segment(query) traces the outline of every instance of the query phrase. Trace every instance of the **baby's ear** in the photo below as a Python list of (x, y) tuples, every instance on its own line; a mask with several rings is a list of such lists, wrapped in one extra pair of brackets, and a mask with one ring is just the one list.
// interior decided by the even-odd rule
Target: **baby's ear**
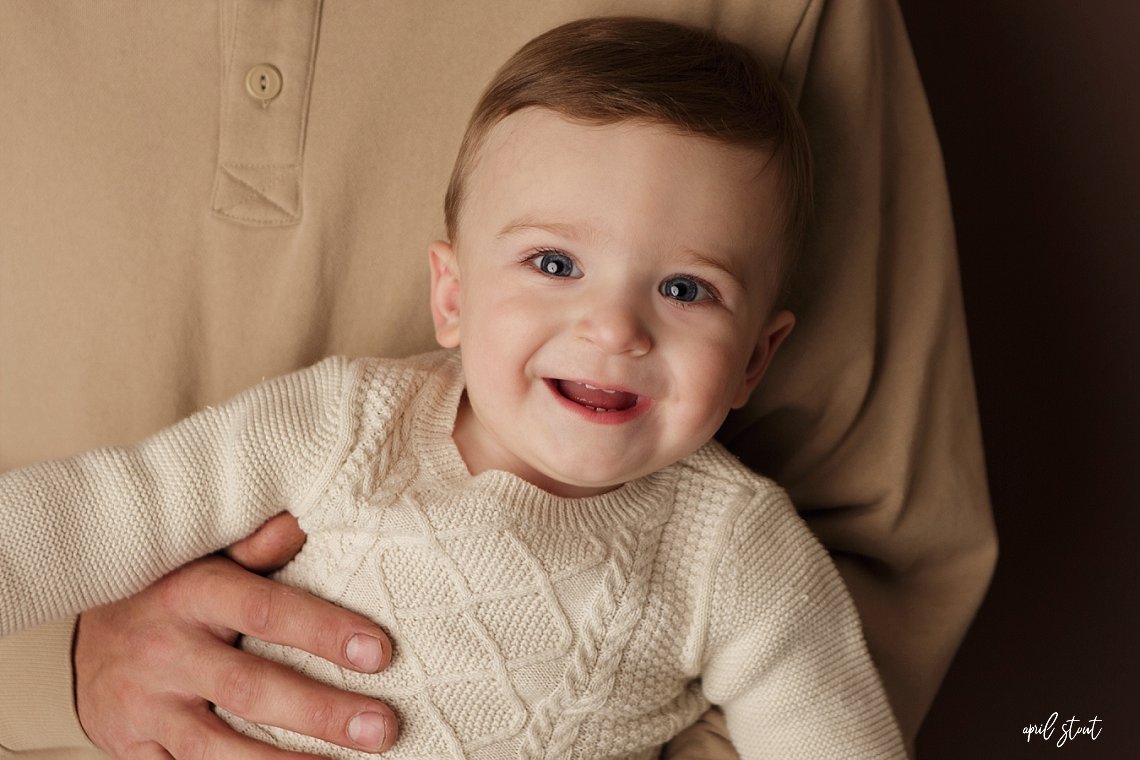
[(429, 254), (431, 274), (431, 287), (430, 300), (436, 339), (441, 347), (450, 348), (458, 346), (460, 337), (459, 324), (460, 286), (458, 263), (453, 247), (445, 241), (434, 241), (429, 247)]
[(763, 377), (776, 351), (794, 328), (795, 318), (791, 311), (781, 310), (772, 315), (764, 327), (746, 366), (744, 378), (732, 402), (732, 408), (737, 409), (745, 405), (751, 394)]

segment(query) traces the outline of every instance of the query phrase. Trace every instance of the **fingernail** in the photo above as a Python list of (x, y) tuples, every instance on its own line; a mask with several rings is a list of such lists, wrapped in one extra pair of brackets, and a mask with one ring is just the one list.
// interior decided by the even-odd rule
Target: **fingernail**
[(385, 740), (387, 731), (386, 722), (383, 716), (374, 712), (365, 712), (357, 715), (351, 719), (348, 725), (348, 735), (357, 745), (368, 748), (378, 748), (382, 746)]
[(382, 655), (382, 647), (378, 638), (362, 634), (355, 634), (348, 642), (346, 648), (347, 659), (360, 671), (369, 673), (376, 672), (380, 667)]

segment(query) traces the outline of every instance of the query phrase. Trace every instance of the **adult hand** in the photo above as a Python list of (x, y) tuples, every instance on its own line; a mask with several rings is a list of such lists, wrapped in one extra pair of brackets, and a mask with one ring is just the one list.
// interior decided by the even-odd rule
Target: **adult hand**
[(661, 755), (662, 760), (695, 760), (699, 758), (705, 760), (733, 760), (740, 758), (730, 740), (724, 716), (720, 709), (714, 706), (705, 712), (695, 723), (684, 730), (666, 745)]
[(365, 619), (295, 589), (261, 577), (242, 567), (263, 572), (286, 563), (299, 550), (305, 539), (293, 517), (283, 513), (229, 551), (231, 559), (215, 556), (191, 563), (129, 599), (83, 613), (77, 628), (74, 657), (77, 709), (81, 725), (95, 744), (116, 758), (227, 758), (257, 760), (301, 757), (268, 746), (235, 732), (211, 711), (210, 702), (250, 721), (278, 726), (354, 749), (376, 752), (389, 748), (397, 736), (393, 711), (380, 702), (311, 681), (285, 667), (234, 648), (239, 633), (301, 649), (360, 672), (376, 672), (389, 664), (392, 646), (382, 630)]

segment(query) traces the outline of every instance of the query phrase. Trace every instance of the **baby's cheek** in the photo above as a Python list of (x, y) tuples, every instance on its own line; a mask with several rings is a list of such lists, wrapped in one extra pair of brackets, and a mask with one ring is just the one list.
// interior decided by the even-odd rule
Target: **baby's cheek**
[(691, 379), (693, 399), (699, 399), (704, 408), (703, 414), (714, 414), (716, 409), (726, 413), (743, 380), (749, 357), (744, 355), (744, 350), (734, 344), (712, 344), (707, 346), (701, 358), (691, 364)]
[(697, 441), (695, 448), (707, 441), (717, 429), (727, 414), (733, 397), (733, 391), (739, 386), (735, 380), (715, 371), (701, 372), (698, 366), (684, 392), (683, 411), (674, 419), (678, 427), (682, 427), (684, 431), (690, 431), (688, 436)]

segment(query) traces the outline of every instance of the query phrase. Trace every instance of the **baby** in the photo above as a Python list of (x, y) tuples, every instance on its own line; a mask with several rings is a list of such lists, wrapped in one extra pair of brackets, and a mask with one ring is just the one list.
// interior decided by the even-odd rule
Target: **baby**
[[(0, 634), (129, 595), (181, 564), (243, 538), (284, 506), (298, 517), (309, 542), (278, 578), (378, 620), (397, 644), (390, 667), (377, 675), (350, 672), (298, 651), (247, 638), (242, 646), (340, 687), (383, 698), (401, 718), (391, 757), (649, 757), (712, 703), (723, 707), (735, 747), (746, 758), (904, 757), (901, 738), (864, 643), (855, 609), (831, 560), (777, 486), (745, 468), (711, 438), (730, 409), (744, 404), (795, 322), (781, 301), (808, 214), (810, 186), (806, 140), (789, 99), (743, 50), (702, 31), (657, 21), (609, 18), (570, 23), (534, 39), (506, 63), (478, 104), (460, 150), (445, 203), (449, 241), (430, 245), (432, 315), (441, 352), (399, 360), (334, 358), (251, 389), (223, 406), (207, 409), (129, 449), (102, 450), (13, 472), (0, 478), (5, 529), (0, 536)], [(243, 732), (286, 748), (339, 757), (357, 756), (350, 750), (226, 715)]]

